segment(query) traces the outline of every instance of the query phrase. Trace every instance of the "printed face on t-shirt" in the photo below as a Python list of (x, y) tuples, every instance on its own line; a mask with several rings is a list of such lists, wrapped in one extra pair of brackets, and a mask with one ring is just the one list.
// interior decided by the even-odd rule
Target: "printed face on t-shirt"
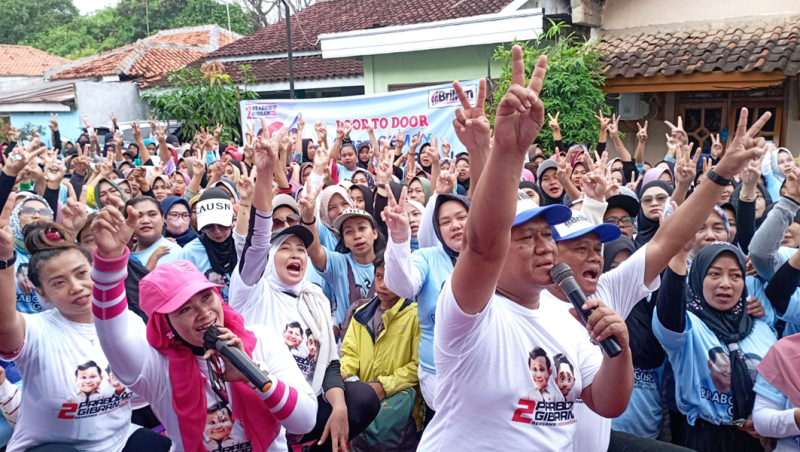
[(728, 393), (731, 389), (731, 364), (728, 355), (721, 351), (716, 354), (715, 360), (709, 360), (709, 365), (710, 375), (713, 382), (717, 389), (721, 393)]
[(551, 371), (547, 367), (546, 357), (540, 356), (530, 360), (529, 365), (534, 382), (538, 390), (542, 390), (547, 387), (547, 382)]
[(79, 391), (86, 394), (90, 394), (98, 389), (102, 381), (102, 377), (97, 367), (90, 367), (89, 369), (77, 371), (77, 376), (75, 377), (76, 385)]
[(299, 327), (287, 326), (284, 332), (284, 339), (286, 344), (290, 347), (296, 347), (300, 345), (303, 340), (303, 336), (302, 329)]
[(109, 371), (108, 374), (109, 378), (109, 382), (117, 392), (123, 391), (127, 388), (126, 387), (118, 381), (113, 373), (114, 372)]
[(310, 333), (308, 337), (306, 344), (309, 350), (309, 352), (308, 359), (312, 359), (316, 356), (318, 346), (316, 341)]
[(566, 397), (567, 395), (574, 386), (575, 382), (574, 376), (568, 364), (566, 363), (560, 363), (558, 370), (557, 381), (557, 385), (561, 393)]
[(219, 410), (208, 414), (207, 415), (207, 421), (205, 429), (205, 434), (207, 437), (216, 441), (222, 441), (230, 435), (233, 429), (233, 423), (226, 407)]

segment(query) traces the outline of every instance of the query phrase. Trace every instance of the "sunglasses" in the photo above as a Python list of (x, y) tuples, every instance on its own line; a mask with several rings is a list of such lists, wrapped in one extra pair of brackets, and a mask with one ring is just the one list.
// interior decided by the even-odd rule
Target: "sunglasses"
[(216, 224), (212, 224), (204, 227), (203, 230), (205, 232), (212, 232), (216, 230), (220, 232), (225, 232), (231, 229), (231, 226), (225, 226)]
[(300, 214), (291, 214), (284, 218), (273, 218), (273, 222), (276, 227), (281, 228), (298, 225), (300, 221)]
[(642, 198), (642, 204), (647, 205), (651, 205), (654, 201), (659, 204), (665, 204), (668, 198), (668, 195), (662, 194), (663, 195), (658, 195), (654, 197), (653, 196), (649, 196)]
[(23, 206), (20, 210), (20, 214), (31, 216), (35, 216), (37, 215), (41, 217), (46, 217), (52, 219), (54, 215), (54, 213), (51, 209), (46, 207), (42, 208), (38, 208), (27, 206)]

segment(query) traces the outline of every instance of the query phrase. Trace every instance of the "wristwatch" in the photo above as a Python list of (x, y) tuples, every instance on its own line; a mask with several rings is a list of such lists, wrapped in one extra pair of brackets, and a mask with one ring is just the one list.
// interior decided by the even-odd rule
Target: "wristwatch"
[(732, 184), (731, 179), (723, 177), (718, 174), (712, 169), (706, 175), (708, 180), (712, 181), (716, 184), (723, 186), (727, 186)]
[(13, 267), (17, 256), (17, 255), (15, 250), (13, 255), (10, 259), (6, 260), (0, 260), (0, 270), (2, 270), (6, 269), (10, 267)]

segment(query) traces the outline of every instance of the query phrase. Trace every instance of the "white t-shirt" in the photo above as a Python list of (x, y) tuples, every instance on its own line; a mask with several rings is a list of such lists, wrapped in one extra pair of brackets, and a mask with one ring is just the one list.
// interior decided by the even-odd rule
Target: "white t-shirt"
[[(176, 451), (184, 451), (177, 417), (172, 402), (172, 384), (169, 378), (169, 359), (150, 346), (145, 351), (144, 365), (137, 381), (129, 385), (132, 389), (149, 401), (154, 412), (166, 429), (167, 434), (172, 440)], [(204, 430), (204, 444), (208, 450), (220, 450), (251, 451), (250, 441), (246, 438), (244, 428), (239, 420), (231, 422), (232, 404), (228, 405), (213, 391), (209, 378), (207, 362), (201, 357), (197, 357), (198, 368), (206, 380), (206, 395), (207, 407), (214, 412), (207, 414), (206, 426)], [(255, 334), (258, 340), (252, 355), (253, 360), (264, 362), (270, 373), (279, 377), (285, 384), (305, 393), (316, 401), (315, 395), (300, 373), (295, 363), (282, 347), (282, 343), (265, 326), (253, 325), (246, 328)], [(269, 452), (287, 451), (285, 430), (282, 426), (280, 433), (267, 450)], [(230, 384), (226, 383), (226, 389), (229, 396), (233, 393)], [(235, 446), (239, 448), (226, 449)]]
[[(587, 298), (597, 298), (616, 311), (625, 319), (637, 303), (660, 286), (660, 275), (649, 286), (645, 286), (643, 282), (644, 278), (647, 244), (637, 251), (615, 269), (602, 274), (599, 279), (596, 293), (591, 295), (587, 294)], [(580, 397), (575, 403), (575, 414), (578, 424), (573, 445), (574, 452), (592, 452), (608, 450), (610, 438), (612, 420), (601, 416), (595, 413), (584, 404)], [(560, 307), (568, 313), (573, 304), (561, 300), (552, 295), (548, 290), (541, 293), (540, 304), (552, 304)], [(569, 315), (576, 324), (581, 324)]]
[[(94, 325), (74, 323), (63, 317), (58, 310), (54, 309), (43, 313), (32, 315), (23, 314), (26, 322), (24, 343), (17, 356), (2, 356), (4, 360), (15, 361), (24, 382), (18, 423), (8, 446), (8, 452), (17, 452), (48, 443), (70, 444), (83, 452), (107, 452), (121, 451), (130, 435), (140, 427), (131, 423), (132, 400), (134, 396), (130, 389), (110, 377), (108, 362), (101, 347)], [(137, 330), (144, 334), (145, 326), (141, 319), (130, 311), (125, 311), (131, 330)]]
[(268, 282), (262, 277), (253, 287), (248, 287), (242, 280), (238, 268), (232, 276), (230, 297), (229, 302), (231, 307), (242, 315), (247, 326), (258, 324), (268, 327), (273, 333), (282, 337), (284, 343), (292, 355), (309, 385), (311, 385), (318, 358), (319, 346), (319, 338), (314, 338), (309, 327), (300, 314), (298, 307), (298, 301), (294, 298), (284, 294), (273, 296), (274, 292), (268, 287)]
[[(437, 304), (434, 340), (434, 354), (438, 380), (435, 399), (438, 411), (423, 436), (418, 451), (489, 450), (520, 450), (559, 451), (570, 450), (576, 425), (573, 409), (574, 401), (585, 387), (589, 386), (600, 367), (602, 358), (598, 348), (592, 345), (585, 329), (563, 310), (548, 304), (533, 310), (525, 308), (496, 293), (484, 310), (476, 315), (465, 314), (456, 303), (448, 277)], [(556, 384), (557, 362), (562, 362), (574, 375), (573, 385), (561, 388)], [(530, 360), (531, 354), (542, 355)]]

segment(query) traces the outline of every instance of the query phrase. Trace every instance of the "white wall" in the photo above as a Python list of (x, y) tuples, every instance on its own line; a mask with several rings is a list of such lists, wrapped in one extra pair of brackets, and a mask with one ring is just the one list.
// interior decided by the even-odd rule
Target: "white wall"
[(2, 93), (16, 89), (25, 85), (39, 81), (43, 79), (41, 76), (0, 76), (0, 93)]
[(120, 123), (147, 118), (148, 108), (140, 98), (138, 86), (131, 82), (75, 82), (76, 108), (81, 116), (86, 115), (92, 124), (110, 125), (109, 114), (114, 113)]
[(726, 19), (740, 17), (750, 19), (760, 15), (789, 14), (795, 14), (800, 13), (800, 0), (672, 0), (668, 1), (660, 0), (606, 0), (603, 11), (603, 23), (602, 28), (606, 30), (641, 27), (654, 25)]

